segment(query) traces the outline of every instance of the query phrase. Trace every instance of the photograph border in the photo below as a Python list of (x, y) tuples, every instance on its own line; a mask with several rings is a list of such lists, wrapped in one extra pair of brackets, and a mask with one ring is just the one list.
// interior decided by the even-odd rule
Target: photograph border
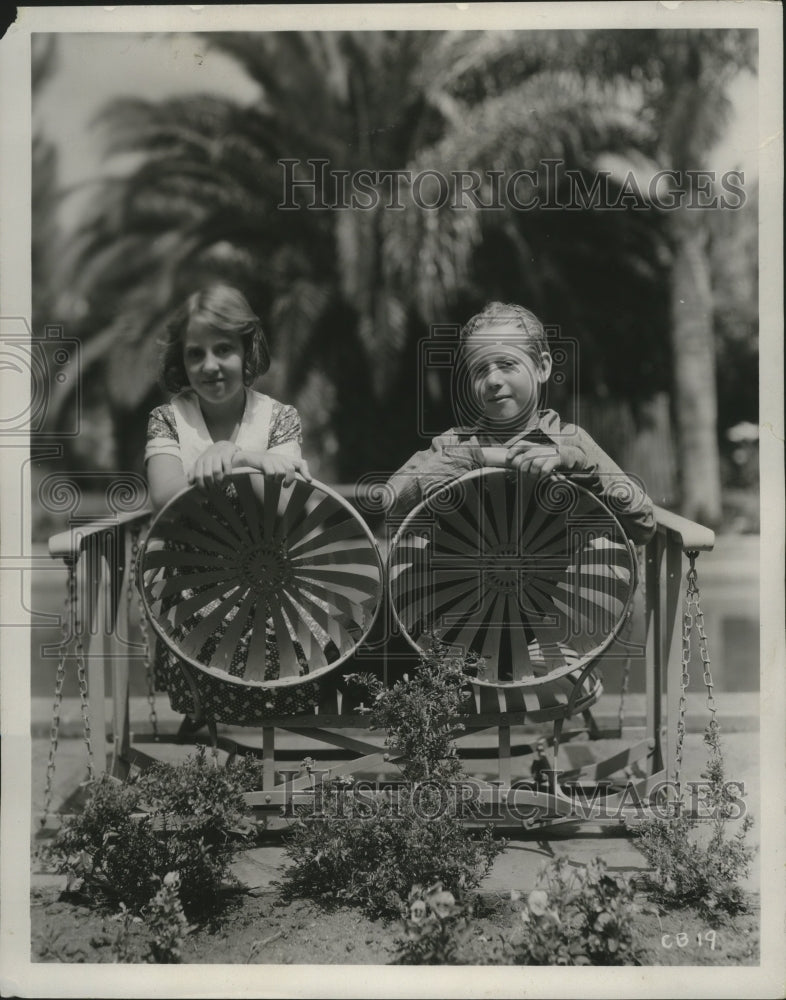
[[(720, 997), (781, 996), (786, 968), (786, 936), (783, 928), (786, 839), (783, 792), (786, 776), (783, 733), (786, 729), (784, 621), (783, 351), (782, 128), (782, 6), (770, 2), (720, 0), (716, 3), (539, 3), (246, 6), (212, 7), (19, 8), (17, 19), (0, 43), (0, 325), (14, 317), (31, 318), (31, 123), (30, 38), (34, 32), (126, 32), (315, 30), (345, 28), (355, 30), (465, 28), (501, 29), (750, 27), (759, 29), (760, 341), (761, 593), (762, 662), (761, 667), (761, 965), (757, 967), (658, 967), (613, 969), (477, 968), (408, 968), (361, 966), (109, 966), (52, 965), (30, 962), (29, 870), (31, 717), (29, 687), (29, 631), (16, 627), (2, 629), (0, 723), (3, 739), (0, 837), (0, 996), (121, 997), (443, 996)], [(23, 538), (23, 526), (31, 524), (29, 496), (20, 501), (18, 483), (30, 449), (25, 435), (0, 441), (0, 523), (1, 555), (0, 622), (23, 622), (30, 606), (29, 538)], [(19, 383), (0, 370), (0, 391), (19, 392)]]

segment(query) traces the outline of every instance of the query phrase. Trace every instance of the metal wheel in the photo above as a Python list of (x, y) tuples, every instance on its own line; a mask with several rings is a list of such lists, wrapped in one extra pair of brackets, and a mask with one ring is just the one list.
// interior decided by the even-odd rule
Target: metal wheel
[(168, 648), (182, 660), (218, 681), (268, 690), (308, 683), (335, 669), (351, 655), (370, 630), (381, 600), (383, 568), (371, 531), (346, 501), (323, 484), (298, 480), (288, 486), (255, 472), (234, 472), (226, 485), (203, 492), (191, 487), (170, 501), (156, 516), (140, 555), (138, 582), (149, 621)]
[[(522, 692), (520, 698), (505, 701), (505, 708), (555, 708), (566, 700), (557, 692), (566, 687), (555, 682), (574, 676), (608, 646), (627, 617), (635, 585), (634, 552), (616, 518), (591, 492), (564, 479), (551, 478), (537, 482), (503, 470), (486, 468), (471, 472), (434, 493), (410, 513), (395, 536), (387, 561), (391, 601), (399, 626), (414, 647), (425, 650), (434, 636), (461, 654), (476, 653), (486, 662), (475, 683), (480, 688)], [(537, 691), (538, 699), (526, 701), (526, 691)], [(484, 692), (487, 704), (493, 691)]]

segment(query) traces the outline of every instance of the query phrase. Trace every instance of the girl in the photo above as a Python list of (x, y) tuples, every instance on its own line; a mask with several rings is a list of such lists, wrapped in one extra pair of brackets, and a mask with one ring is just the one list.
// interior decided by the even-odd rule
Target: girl
[(634, 543), (645, 543), (655, 531), (652, 503), (638, 484), (624, 474), (581, 427), (564, 423), (554, 410), (539, 409), (540, 397), (550, 375), (552, 362), (543, 326), (534, 314), (520, 306), (492, 302), (466, 324), (461, 333), (459, 374), (474, 418), (469, 426), (453, 428), (433, 439), (429, 449), (416, 453), (388, 482), (391, 513), (404, 515), (434, 488), (484, 464), (484, 448), (505, 447), (507, 467), (538, 477), (560, 472), (596, 493), (611, 508)]
[[(162, 385), (174, 394), (171, 403), (155, 408), (150, 415), (145, 459), (151, 499), (156, 510), (191, 484), (202, 488), (221, 483), (234, 468), (249, 467), (290, 483), (296, 474), (310, 481), (308, 468), (300, 453), (301, 424), (296, 410), (250, 388), (251, 383), (270, 368), (270, 353), (260, 322), (239, 290), (218, 284), (191, 295), (170, 321), (162, 351), (160, 374)], [(306, 683), (276, 694), (253, 688), (243, 704), (218, 681), (204, 674), (200, 678), (200, 697), (205, 716), (219, 721), (250, 722), (264, 715), (305, 711), (312, 707), (317, 685)], [(172, 708), (187, 715), (184, 728), (191, 729), (189, 717), (194, 711), (193, 698), (177, 658), (159, 642), (156, 654), (155, 672), (157, 689), (168, 691)], [(266, 679), (278, 676), (278, 654), (271, 622), (267, 630)], [(249, 638), (247, 628), (229, 672), (241, 672)], [(235, 493), (230, 482), (224, 486), (230, 499)], [(308, 665), (301, 659), (301, 673), (307, 673)], [(223, 630), (216, 630), (216, 643)]]
[(252, 382), (269, 368), (271, 356), (259, 321), (240, 292), (222, 284), (191, 295), (169, 323), (161, 361), (161, 382), (166, 389), (175, 394), (170, 404), (158, 407), (150, 415), (145, 459), (151, 499), (157, 509), (191, 483), (201, 487), (220, 482), (233, 468), (244, 466), (291, 481), (296, 472), (310, 480), (307, 465), (300, 455), (301, 434), (299, 416), (293, 407), (284, 405), (249, 388)]

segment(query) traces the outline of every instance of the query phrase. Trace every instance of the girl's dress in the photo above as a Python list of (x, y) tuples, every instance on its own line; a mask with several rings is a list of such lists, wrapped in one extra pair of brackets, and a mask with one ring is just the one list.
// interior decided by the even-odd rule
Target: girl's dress
[[(198, 672), (199, 695), (204, 714), (217, 721), (248, 725), (268, 716), (298, 714), (312, 710), (319, 697), (318, 682), (308, 682), (271, 690), (224, 681), (205, 672)], [(186, 475), (196, 460), (213, 442), (205, 424), (196, 394), (190, 389), (176, 394), (171, 403), (155, 408), (149, 416), (145, 462), (154, 455), (167, 454), (180, 458)], [(246, 389), (246, 406), (235, 443), (242, 449), (269, 451), (300, 458), (301, 432), (300, 418), (295, 408), (250, 389)], [(159, 640), (154, 661), (155, 689), (167, 692), (173, 709), (190, 716), (197, 714), (192, 692), (178, 658)], [(265, 680), (278, 678), (278, 654), (272, 622), (268, 621), (266, 637), (266, 663)], [(229, 674), (242, 675), (251, 630), (250, 626), (243, 634), (229, 669)], [(302, 675), (308, 674), (308, 665), (296, 642)], [(227, 625), (216, 631), (213, 642), (216, 646)], [(224, 489), (231, 499), (234, 489), (230, 482)], [(209, 605), (198, 613), (203, 618), (212, 609)], [(194, 591), (184, 590), (181, 599), (192, 595)], [(209, 656), (210, 648), (205, 646), (202, 658)]]

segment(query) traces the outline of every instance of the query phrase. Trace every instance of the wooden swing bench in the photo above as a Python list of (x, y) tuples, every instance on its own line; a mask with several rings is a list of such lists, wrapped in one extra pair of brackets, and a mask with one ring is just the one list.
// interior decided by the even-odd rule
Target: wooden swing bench
[[(356, 691), (342, 681), (348, 673), (375, 672), (387, 685), (418, 668), (419, 655), (436, 637), (454, 651), (479, 655), (483, 667), (472, 679), (461, 752), (474, 761), (492, 754), (496, 759), (495, 776), (475, 776), (475, 800), (504, 822), (512, 806), (542, 820), (605, 820), (624, 799), (645, 802), (665, 779), (675, 777), (675, 728), (682, 724), (681, 587), (685, 557), (714, 547), (712, 531), (657, 507), (657, 531), (637, 553), (612, 513), (585, 489), (555, 478), (534, 485), (497, 467), (474, 471), (432, 494), (399, 525), (383, 564), (380, 548), (364, 520), (340, 493), (317, 482), (282, 485), (250, 471), (235, 472), (229, 492), (187, 490), (154, 517), (148, 509), (84, 525), (50, 538), (49, 553), (68, 565), (72, 636), (86, 665), (83, 698), (88, 750), (95, 749), (95, 769), (122, 778), (156, 758), (150, 745), (166, 741), (156, 730), (149, 647), (130, 638), (132, 623), (148, 625), (179, 664), (193, 698), (188, 715), (207, 725), (210, 743), (231, 753), (253, 751), (262, 757), (262, 788), (246, 796), (250, 805), (275, 817), (282, 809), (313, 800), (314, 769), (389, 783), (396, 780), (396, 758), (384, 747), (384, 735), (370, 730)], [(622, 739), (623, 729), (600, 730), (590, 712), (603, 690), (597, 667), (618, 661), (626, 677), (631, 662), (643, 661), (646, 684), (646, 727), (644, 737), (601, 760), (538, 783), (515, 766), (533, 751), (532, 727), (550, 723), (553, 768), (559, 746), (577, 737)], [(130, 733), (129, 677), (146, 661), (154, 733), (146, 737)], [(638, 650), (625, 640), (637, 584), (643, 587), (645, 649)], [(226, 724), (244, 725), (261, 734), (261, 745), (226, 732)], [(111, 715), (105, 711), (104, 662), (111, 666)], [(584, 726), (567, 731), (564, 724), (578, 716)], [(188, 725), (165, 739), (183, 742)], [(496, 745), (478, 747), (491, 732)]]

